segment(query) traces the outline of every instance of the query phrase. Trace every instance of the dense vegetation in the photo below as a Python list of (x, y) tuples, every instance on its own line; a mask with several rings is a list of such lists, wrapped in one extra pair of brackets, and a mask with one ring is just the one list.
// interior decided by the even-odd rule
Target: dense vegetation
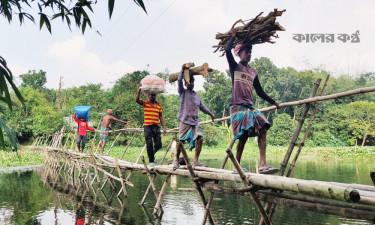
[[(21, 75), (22, 82), (19, 89), (25, 100), (25, 108), (17, 100), (12, 112), (8, 111), (5, 115), (5, 120), (8, 125), (16, 134), (18, 139), (21, 143), (28, 142), (37, 136), (50, 134), (59, 130), (65, 125), (69, 125), (73, 111), (73, 107), (77, 105), (88, 105), (92, 106), (90, 114), (91, 125), (96, 127), (107, 108), (112, 108), (117, 119), (132, 120), (131, 127), (141, 127), (143, 120), (143, 109), (134, 101), (138, 84), (142, 78), (149, 74), (147, 71), (136, 71), (125, 75), (115, 82), (112, 88), (104, 90), (101, 84), (87, 84), (82, 86), (58, 90), (45, 88), (46, 72), (42, 71), (30, 71), (26, 74)], [(375, 141), (374, 136), (375, 96), (372, 92), (329, 101), (322, 102), (319, 112), (315, 121), (307, 145), (312, 146), (327, 146), (374, 145)], [(316, 79), (322, 78), (322, 86), (328, 72), (320, 70), (314, 70), (298, 71), (292, 68), (277, 68), (267, 57), (253, 60), (251, 66), (257, 69), (263, 89), (272, 97), (280, 102), (293, 101), (308, 98), (312, 86)], [(228, 115), (231, 92), (231, 82), (227, 73), (214, 71), (209, 76), (204, 85), (204, 91), (200, 91), (203, 101), (213, 112), (217, 118)], [(268, 143), (274, 145), (287, 145), (295, 127), (303, 106), (281, 108), (280, 110), (264, 113), (274, 125), (269, 132)], [(326, 94), (336, 93), (375, 84), (375, 74), (367, 73), (354, 78), (346, 76), (331, 77), (326, 90)], [(163, 107), (164, 116), (167, 128), (178, 127), (178, 121), (176, 117), (179, 107), (179, 96), (175, 94), (164, 94), (157, 97)], [(230, 138), (231, 130), (224, 123), (217, 123), (204, 126), (205, 140), (206, 145), (216, 145), (225, 143)], [(265, 107), (270, 104), (255, 96), (255, 105), (259, 108)], [(143, 145), (142, 137), (139, 137), (135, 144)], [(121, 124), (115, 122), (113, 128), (121, 128)], [(207, 115), (201, 114), (201, 120), (208, 120)], [(167, 78), (167, 74), (159, 73), (159, 77)], [(125, 137), (123, 137), (122, 143), (126, 142)]]

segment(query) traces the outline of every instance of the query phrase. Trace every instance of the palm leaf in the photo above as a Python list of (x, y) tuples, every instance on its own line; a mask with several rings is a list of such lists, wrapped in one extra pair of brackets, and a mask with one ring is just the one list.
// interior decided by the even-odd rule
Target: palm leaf
[(6, 134), (7, 135), (11, 145), (12, 146), (16, 148), (17, 148), (17, 141), (16, 136), (12, 130), (7, 126), (5, 121), (4, 119), (0, 117), (0, 147), (5, 148), (4, 135), (2, 130), (4, 130)]

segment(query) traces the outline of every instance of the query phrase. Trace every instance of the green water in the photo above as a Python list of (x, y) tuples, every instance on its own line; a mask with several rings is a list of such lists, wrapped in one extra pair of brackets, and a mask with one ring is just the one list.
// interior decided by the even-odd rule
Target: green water
[[(163, 214), (157, 218), (152, 215), (153, 210), (156, 200), (151, 191), (143, 208), (139, 204), (149, 183), (147, 177), (135, 171), (130, 180), (135, 186), (127, 188), (128, 198), (116, 199), (117, 192), (112, 191), (108, 184), (103, 192), (97, 191), (98, 185), (91, 189), (84, 182), (80, 185), (76, 182), (75, 186), (69, 186), (69, 181), (62, 177), (57, 180), (49, 178), (47, 183), (44, 169), (37, 168), (29, 171), (6, 171), (0, 172), (0, 224), (76, 224), (76, 218), (83, 218), (86, 224), (201, 224), (204, 212), (202, 204), (198, 195), (195, 191), (181, 191), (177, 188), (193, 188), (190, 178), (172, 176), (163, 200)], [(374, 162), (329, 160), (325, 161), (324, 159), (306, 160), (301, 159), (293, 173), (293, 177), (309, 179), (350, 183), (372, 184), (369, 175), (370, 171), (375, 171)], [(217, 224), (258, 224), (260, 217), (257, 210), (249, 197), (231, 194), (216, 194), (211, 208), (212, 215)], [(339, 216), (331, 215), (294, 208), (279, 206), (272, 220), (273, 224), (373, 224), (369, 221), (343, 218)], [(257, 162), (249, 160), (243, 160), (242, 165), (253, 171)], [(221, 160), (202, 161), (212, 167), (219, 167)], [(160, 191), (165, 176), (158, 176), (155, 181), (157, 187)], [(268, 162), (276, 166), (281, 159), (272, 159)]]

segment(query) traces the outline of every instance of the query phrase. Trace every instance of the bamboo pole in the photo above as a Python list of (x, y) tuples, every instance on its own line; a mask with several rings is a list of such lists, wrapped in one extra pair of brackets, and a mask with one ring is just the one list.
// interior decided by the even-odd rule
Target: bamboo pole
[[(257, 208), (263, 220), (266, 225), (270, 225), (271, 223), (267, 214), (265, 210), (261, 204), (258, 197), (256, 195), (254, 190), (252, 190), (248, 193), (250, 193), (250, 196)], [(245, 184), (246, 185), (252, 187), (253, 187), (253, 185), (247, 178), (241, 166), (237, 160), (235, 158), (232, 152), (229, 149), (225, 152), (227, 152), (228, 156), (231, 160), (239, 174), (240, 177)]]
[[(205, 208), (205, 210), (202, 222), (201, 224), (203, 225), (206, 224), (208, 213), (211, 206), (213, 200), (214, 194), (213, 192), (210, 192), (210, 196), (207, 204)], [(224, 169), (225, 166), (228, 158), (228, 156), (227, 154), (224, 158), (223, 162), (220, 168), (220, 169)], [(229, 150), (231, 151), (235, 142), (235, 141), (234, 137), (231, 141), (229, 146), (228, 149)], [(215, 183), (216, 184), (218, 184), (220, 182), (216, 180)]]
[[(360, 192), (354, 189), (330, 184), (328, 182), (305, 180), (285, 177), (251, 173), (246, 173), (247, 179), (253, 184), (262, 187), (302, 193), (314, 196), (339, 200), (341, 201), (356, 202), (360, 199)], [(225, 172), (213, 172), (201, 171), (196, 167), (194, 174), (200, 178), (207, 180), (231, 181), (242, 182), (241, 178), (237, 175), (230, 173), (232, 171), (216, 169), (216, 171), (227, 171)], [(153, 171), (158, 174), (168, 174), (184, 176), (191, 176), (190, 171), (181, 168), (174, 171), (170, 166), (163, 166), (154, 166)], [(119, 160), (119, 165), (121, 169), (140, 170), (144, 170), (143, 165)], [(93, 155), (104, 162), (107, 168), (115, 168), (115, 163), (113, 158), (106, 156)], [(63, 151), (58, 149), (46, 148), (47, 152), (58, 152), (61, 154), (71, 154), (75, 157), (80, 156), (84, 156), (84, 154), (80, 154), (72, 151)]]
[(157, 199), (156, 205), (155, 205), (153, 213), (156, 214), (157, 214), (158, 211), (162, 209), (161, 206), (161, 202), (164, 195), (164, 193), (168, 184), (169, 179), (171, 175), (169, 174), (168, 174), (165, 179), (163, 184), (161, 190)]
[[(281, 108), (291, 106), (301, 105), (303, 104), (321, 101), (323, 101), (335, 99), (349, 96), (353, 95), (366, 93), (375, 91), (375, 86), (371, 87), (368, 87), (351, 90), (334, 94), (323, 96), (319, 96), (311, 98), (289, 102), (284, 103), (280, 103), (279, 107)], [(258, 110), (261, 112), (264, 112), (274, 110), (276, 109), (276, 106), (269, 106), (271, 107), (266, 107)], [(216, 122), (227, 120), (231, 119), (230, 118), (230, 116), (229, 116), (213, 120)], [(205, 121), (199, 122), (200, 125), (206, 124), (212, 122), (212, 120), (209, 120)], [(175, 128), (172, 130), (171, 128), (170, 131), (172, 131), (179, 128)]]
[(132, 143), (138, 133), (137, 131), (132, 137), (128, 144), (124, 150), (120, 158), (120, 159), (124, 159), (123, 158), (127, 150)]
[[(283, 176), (288, 163), (291, 155), (292, 153), (301, 130), (311, 105), (310, 103), (307, 103), (303, 111), (297, 127), (291, 140), (287, 151), (284, 157), (284, 159), (281, 165), (279, 173), (280, 176)], [(310, 94), (310, 98), (316, 97), (315, 96), (321, 81), (321, 79), (317, 79), (314, 84)]]
[[(125, 185), (123, 181), (121, 170), (118, 164), (118, 161), (115, 157), (116, 164), (116, 168), (118, 173), (121, 180), (121, 183), (120, 181), (122, 188), (122, 192), (124, 193), (125, 197), (126, 195), (125, 196), (126, 190)], [(118, 195), (117, 193), (117, 197), (119, 197), (120, 191)]]
[[(207, 202), (206, 200), (200, 184), (198, 181), (197, 177), (192, 166), (191, 166), (189, 158), (184, 148), (183, 147), (179, 149), (182, 153), (187, 167), (194, 184), (195, 187), (202, 201), (204, 209), (205, 208), (207, 207)], [(209, 210), (208, 211), (208, 217), (211, 224), (215, 224), (214, 220), (213, 219)]]
[[(135, 133), (132, 137), (128, 144), (125, 148), (122, 155), (121, 154), (120, 160), (122, 160), (124, 156), (125, 153), (133, 141), (137, 133)], [(108, 180), (109, 179), (106, 179), (103, 184), (101, 188), (103, 191), (103, 189), (106, 184)], [(110, 173), (113, 173), (114, 169), (112, 169)]]
[[(260, 194), (260, 198), (267, 202), (271, 203), (275, 205), (282, 205), (288, 208), (302, 208), (307, 210), (314, 211), (322, 213), (327, 214), (342, 216), (348, 218), (363, 219), (373, 221), (375, 217), (374, 215), (375, 211), (374, 209), (370, 210), (362, 210), (350, 208), (349, 206), (345, 207), (342, 205), (338, 206), (326, 204), (316, 203), (317, 202), (302, 201), (294, 199), (280, 197), (272, 195), (264, 194)], [(292, 195), (287, 195), (285, 196), (289, 197)]]
[[(311, 103), (307, 103), (304, 108), (301, 114), (298, 124), (292, 137), (287, 151), (281, 164), (279, 174), (281, 176), (283, 176), (288, 164), (289, 160), (297, 141), (303, 125), (306, 117), (311, 106)], [(321, 79), (318, 79), (314, 82), (309, 98), (313, 98), (316, 94), (321, 82)], [(270, 208), (272, 212), (274, 212), (277, 206), (275, 205), (271, 205), (271, 204), (267, 202), (265, 208), (265, 209), (269, 215), (270, 214), (270, 220), (272, 217), (272, 213), (270, 213)], [(308, 133), (308, 131), (307, 131), (300, 145), (300, 147), (297, 153), (297, 155), (299, 155), (299, 153), (302, 149), (303, 144), (307, 137)], [(264, 223), (263, 218), (262, 218), (259, 223), (261, 225)], [(317, 111), (314, 111), (312, 116), (313, 118), (316, 112)], [(294, 158), (297, 160), (298, 156)], [(323, 89), (325, 88), (324, 86)], [(311, 123), (312, 125), (312, 120)]]
[[(144, 151), (146, 148), (146, 144), (145, 144), (140, 153), (137, 159), (136, 160), (135, 164), (137, 164), (139, 161), (144, 152)], [(126, 179), (128, 181), (130, 178), (132, 174), (132, 170), (128, 175)]]
[(159, 197), (159, 192), (157, 190), (152, 177), (144, 159), (144, 156), (142, 156), (141, 159), (143, 163), (144, 167), (146, 171), (147, 176), (149, 180), (151, 186), (156, 199), (160, 198)]
[[(290, 166), (286, 176), (289, 178), (294, 168), (299, 156), (306, 141), (311, 129), (313, 121), (314, 121), (316, 113), (318, 112), (320, 104), (320, 102), (317, 102), (315, 106), (314, 110), (312, 114), (308, 125), (306, 129), (305, 133), (301, 142), (294, 158)], [(321, 91), (320, 95), (321, 97), (324, 93), (327, 86), (328, 82), (330, 76), (328, 75), (326, 78), (325, 82)]]
[[(174, 134), (174, 135), (167, 147), (165, 153), (162, 158), (161, 163), (160, 161), (160, 165), (162, 165), (167, 154), (172, 145), (173, 142), (176, 138), (176, 134)], [(151, 188), (151, 184), (149, 184), (141, 201), (140, 204), (143, 205), (148, 194)], [(156, 175), (156, 173), (153, 178), (155, 179)]]
[(123, 134), (123, 131), (119, 132), (119, 133), (116, 137), (114, 141), (112, 143), (106, 155), (109, 155), (111, 151), (111, 149), (112, 149), (114, 145), (122, 134)]

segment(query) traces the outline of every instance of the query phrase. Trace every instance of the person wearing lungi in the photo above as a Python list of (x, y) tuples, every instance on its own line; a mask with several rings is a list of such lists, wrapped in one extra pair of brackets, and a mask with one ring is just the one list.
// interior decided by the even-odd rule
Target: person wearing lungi
[(234, 49), (234, 54), (240, 58), (239, 64), (235, 61), (231, 51), (233, 44), (237, 34), (237, 29), (232, 30), (232, 36), (226, 47), (226, 55), (229, 65), (232, 83), (232, 96), (230, 104), (230, 110), (231, 122), (234, 139), (238, 139), (236, 158), (239, 163), (248, 137), (258, 136), (258, 145), (260, 153), (260, 159), (259, 172), (264, 174), (275, 173), (280, 170), (268, 165), (266, 162), (266, 139), (267, 131), (271, 125), (261, 112), (255, 109), (253, 105), (253, 87), (257, 94), (257, 95), (269, 103), (275, 105), (278, 109), (280, 104), (266, 94), (260, 84), (257, 72), (256, 70), (248, 66), (251, 58), (252, 49), (252, 45), (236, 45)]
[(185, 83), (186, 89), (184, 88), (183, 81), (183, 72), (185, 68), (183, 68), (179, 74), (178, 79), (178, 92), (180, 96), (180, 102), (181, 100), (180, 109), (177, 117), (180, 121), (179, 128), (179, 141), (177, 145), (177, 150), (173, 164), (174, 171), (180, 167), (179, 160), (179, 156), (185, 142), (186, 140), (189, 144), (189, 149), (192, 150), (196, 146), (195, 156), (193, 163), (193, 167), (198, 166), (205, 166), (198, 161), (199, 156), (202, 148), (203, 140), (203, 133), (201, 128), (198, 123), (199, 123), (199, 110), (206, 114), (210, 115), (213, 122), (215, 117), (212, 113), (202, 102), (199, 94), (194, 91), (194, 77), (190, 75), (190, 81)]
[(108, 131), (111, 129), (110, 124), (112, 120), (113, 120), (126, 124), (130, 123), (130, 121), (125, 121), (115, 118), (117, 117), (112, 116), (113, 112), (112, 108), (107, 110), (107, 115), (105, 115), (102, 119), (103, 123), (102, 124), (100, 136), (100, 141), (101, 155), (103, 155), (105, 145), (108, 138)]

